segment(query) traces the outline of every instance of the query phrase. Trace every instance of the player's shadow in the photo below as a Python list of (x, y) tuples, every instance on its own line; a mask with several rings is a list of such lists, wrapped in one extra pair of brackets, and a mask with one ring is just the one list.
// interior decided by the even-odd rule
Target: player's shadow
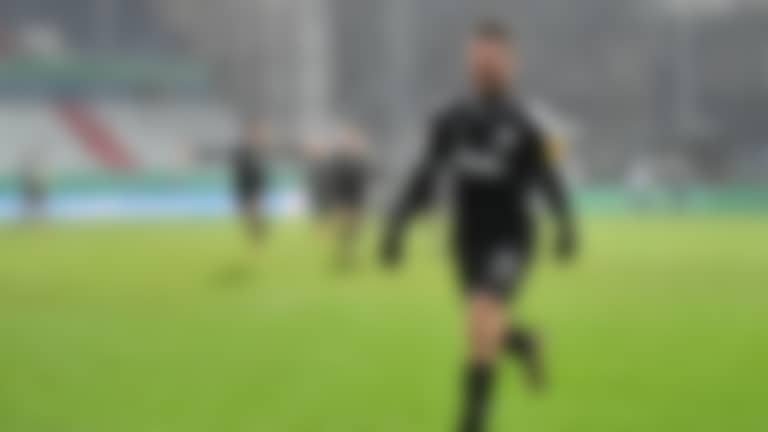
[(228, 290), (243, 289), (247, 287), (253, 278), (251, 270), (247, 264), (243, 263), (231, 263), (214, 272), (211, 279), (213, 287), (217, 290)]

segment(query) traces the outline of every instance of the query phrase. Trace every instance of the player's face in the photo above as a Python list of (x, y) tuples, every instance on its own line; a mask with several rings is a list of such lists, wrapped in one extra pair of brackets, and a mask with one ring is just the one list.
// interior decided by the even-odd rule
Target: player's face
[(499, 91), (516, 79), (517, 59), (513, 47), (506, 41), (488, 38), (477, 37), (470, 41), (467, 51), (467, 62), (470, 76), (476, 88), (481, 91)]

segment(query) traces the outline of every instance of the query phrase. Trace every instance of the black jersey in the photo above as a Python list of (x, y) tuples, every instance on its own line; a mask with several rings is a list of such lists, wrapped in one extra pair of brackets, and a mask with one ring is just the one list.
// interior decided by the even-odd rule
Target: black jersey
[(240, 144), (234, 148), (231, 162), (235, 186), (240, 194), (251, 194), (259, 192), (263, 187), (265, 179), (265, 170), (263, 157), (260, 151), (246, 144)]
[(511, 242), (528, 243), (533, 231), (529, 200), (530, 192), (541, 190), (562, 223), (568, 221), (568, 210), (560, 180), (548, 158), (544, 136), (525, 110), (514, 99), (503, 97), (482, 99), (472, 99), (455, 104), (437, 116), (431, 125), (430, 137), (426, 154), (398, 205), (392, 227), (399, 228), (411, 212), (424, 204), (431, 194), (436, 177), (442, 172), (448, 172), (451, 187), (456, 236), (464, 244), (475, 244), (502, 237)]
[(368, 167), (366, 162), (363, 158), (353, 155), (339, 155), (330, 162), (328, 169), (332, 199), (334, 205), (358, 207), (364, 203), (369, 175)]
[(426, 154), (402, 197), (390, 222), (384, 246), (385, 259), (397, 259), (400, 235), (410, 214), (425, 203), (430, 196), (436, 179), (441, 172), (449, 171), (455, 220), (454, 254), (467, 294), (487, 289), (493, 295), (506, 299), (514, 292), (527, 264), (533, 235), (529, 195), (535, 190), (541, 191), (556, 214), (559, 223), (558, 250), (563, 256), (571, 253), (573, 241), (569, 212), (561, 182), (547, 157), (546, 144), (542, 133), (521, 106), (511, 99), (498, 97), (490, 99), (466, 101), (456, 104), (437, 116), (432, 125)]

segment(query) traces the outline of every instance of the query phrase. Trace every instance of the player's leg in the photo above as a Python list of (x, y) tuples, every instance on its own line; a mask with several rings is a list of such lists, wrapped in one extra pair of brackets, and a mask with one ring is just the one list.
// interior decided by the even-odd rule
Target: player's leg
[(351, 264), (354, 259), (358, 240), (361, 222), (361, 212), (357, 205), (349, 205), (345, 211), (344, 225), (343, 226), (341, 236), (342, 258), (347, 264)]
[(502, 301), (495, 295), (485, 290), (477, 290), (475, 294), (470, 295), (468, 303), (466, 323), (470, 361), (477, 364), (492, 364), (497, 358), (502, 348), (503, 340), (507, 330), (505, 307)]
[(543, 349), (541, 340), (537, 333), (529, 327), (521, 324), (515, 324), (506, 328), (504, 339), (504, 350), (519, 362), (524, 370), (526, 380), (531, 390), (537, 391), (545, 389), (546, 384), (546, 377), (542, 351)]
[(336, 211), (336, 222), (337, 250), (336, 255), (337, 263), (340, 268), (349, 268), (354, 263), (358, 238), (361, 224), (362, 212), (360, 208), (353, 202), (343, 202)]
[(313, 224), (317, 232), (325, 236), (329, 219), (333, 219), (329, 201), (328, 192), (322, 186), (319, 179), (314, 179), (312, 184), (309, 185), (309, 190), (312, 214), (311, 214)]
[(251, 205), (250, 218), (250, 222), (251, 230), (255, 238), (256, 237), (262, 237), (265, 233), (267, 226), (264, 205), (262, 200), (261, 193), (257, 193), (253, 199), (253, 204)]
[(469, 296), (467, 305), (466, 326), (468, 350), (467, 363), (464, 380), (464, 393), (463, 412), (460, 419), (459, 432), (477, 432), (485, 430), (491, 396), (495, 379), (494, 374), (495, 364), (499, 354), (503, 350), (504, 336), (506, 331), (505, 308), (502, 300), (497, 296), (489, 291), (482, 289), (473, 289), (474, 293)]
[[(536, 390), (544, 389), (545, 381), (541, 341), (539, 336), (531, 326), (515, 321), (510, 320), (506, 327), (504, 337), (504, 351), (518, 361), (524, 369), (526, 380), (531, 389)], [(524, 281), (527, 271), (529, 259), (529, 251), (528, 242), (518, 242), (515, 252), (507, 258), (506, 271), (501, 273), (501, 282), (506, 288), (504, 295), (508, 300), (514, 301)]]
[(45, 208), (46, 196), (45, 192), (41, 186), (25, 186), (22, 191), (23, 209), (23, 218), (25, 222), (36, 223), (43, 221), (45, 214)]
[(240, 192), (238, 199), (238, 207), (239, 217), (244, 228), (251, 238), (256, 239), (262, 234), (263, 228), (263, 222), (258, 194), (251, 192)]
[(529, 252), (528, 242), (514, 240), (494, 245), (483, 242), (464, 241), (459, 246), (460, 263), (468, 293), (467, 313), (468, 355), (465, 388), (465, 403), (459, 431), (483, 431), (494, 379), (493, 372), (496, 359), (504, 351), (520, 359), (533, 385), (541, 382), (541, 372), (538, 343), (533, 333), (527, 327), (520, 325), (510, 325), (508, 302), (514, 301), (527, 268)]

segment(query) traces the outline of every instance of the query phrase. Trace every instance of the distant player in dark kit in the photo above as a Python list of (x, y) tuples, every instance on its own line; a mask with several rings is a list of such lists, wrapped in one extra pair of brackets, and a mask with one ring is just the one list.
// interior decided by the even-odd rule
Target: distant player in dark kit
[(309, 204), (313, 219), (319, 226), (326, 222), (327, 211), (329, 207), (329, 160), (330, 158), (328, 145), (326, 141), (319, 139), (313, 139), (304, 147), (303, 158), (306, 175), (306, 189), (309, 200)]
[(20, 175), (20, 190), (21, 194), (24, 220), (33, 222), (38, 221), (44, 218), (47, 198), (47, 184), (44, 169), (42, 151), (32, 151), (22, 163)]
[(484, 431), (494, 379), (495, 362), (501, 353), (506, 352), (520, 361), (531, 384), (538, 389), (543, 383), (539, 340), (528, 328), (506, 317), (507, 303), (514, 300), (529, 263), (534, 242), (534, 229), (529, 200), (532, 191), (538, 191), (547, 202), (556, 219), (556, 254), (563, 259), (571, 257), (576, 245), (574, 225), (564, 189), (549, 157), (544, 134), (522, 106), (515, 88), (518, 60), (514, 42), (500, 23), (484, 22), (475, 29), (467, 47), (467, 62), (473, 85), (470, 94), (451, 105), (438, 115), (431, 126), (431, 136), (426, 155), (395, 209), (387, 228), (382, 246), (383, 259), (390, 265), (396, 264), (401, 254), (401, 237), (410, 216), (427, 202), (436, 178), (443, 173), (448, 174), (453, 198), (455, 259), (464, 289), (468, 348), (464, 378), (464, 402), (457, 429), (461, 432)]
[(255, 238), (263, 234), (265, 227), (264, 205), (263, 201), (267, 178), (266, 167), (268, 132), (264, 124), (254, 122), (249, 125), (241, 141), (236, 144), (231, 156), (232, 175), (233, 187), (240, 217), (249, 233)]
[(337, 231), (338, 246), (337, 257), (337, 262), (341, 268), (347, 268), (353, 264), (358, 238), (364, 215), (370, 170), (366, 157), (366, 140), (360, 131), (352, 127), (345, 127), (336, 141), (336, 146), (333, 150), (327, 169), (327, 173), (329, 185), (330, 203), (334, 227)]

